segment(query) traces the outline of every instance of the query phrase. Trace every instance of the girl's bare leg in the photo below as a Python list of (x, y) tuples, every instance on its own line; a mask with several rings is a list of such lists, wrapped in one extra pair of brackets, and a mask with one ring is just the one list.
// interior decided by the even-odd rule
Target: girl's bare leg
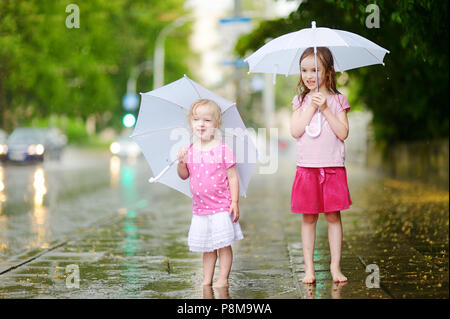
[(232, 254), (232, 250), (231, 246), (226, 246), (228, 247), (220, 248), (219, 251), (219, 273), (218, 280), (215, 282), (213, 287), (228, 287), (228, 279), (231, 268), (233, 256)]
[(304, 257), (305, 269), (305, 276), (301, 282), (308, 284), (314, 283), (316, 279), (314, 271), (313, 256), (315, 243), (316, 231), (316, 226), (318, 218), (318, 214), (303, 214), (303, 218), (301, 234), (302, 238), (302, 248)]
[(209, 285), (209, 287), (212, 283), (213, 278), (214, 274), (215, 266), (217, 258), (217, 250), (212, 251), (214, 252), (204, 252), (203, 255), (203, 281), (202, 285)]
[(343, 275), (340, 268), (341, 252), (343, 234), (342, 227), (340, 212), (338, 211), (336, 212), (325, 213), (325, 217), (328, 223), (328, 233), (330, 249), (331, 257), (330, 271), (334, 282), (346, 282), (347, 278)]

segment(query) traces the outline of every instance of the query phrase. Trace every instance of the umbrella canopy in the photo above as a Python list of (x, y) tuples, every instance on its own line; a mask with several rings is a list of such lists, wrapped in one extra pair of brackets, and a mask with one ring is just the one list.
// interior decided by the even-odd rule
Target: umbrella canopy
[(135, 128), (131, 136), (141, 149), (154, 174), (158, 174), (157, 178), (151, 178), (150, 182), (157, 181), (179, 191), (192, 198), (188, 180), (182, 180), (178, 175), (175, 163), (178, 150), (192, 142), (190, 136), (186, 139), (186, 132), (191, 132), (187, 117), (191, 105), (198, 99), (210, 99), (218, 104), (222, 113), (222, 121), (221, 130), (225, 137), (225, 141), (234, 152), (236, 159), (236, 165), (238, 170), (240, 195), (245, 196), (253, 168), (256, 162), (256, 149), (238, 112), (236, 104), (208, 90), (185, 75), (180, 79), (150, 92), (141, 93), (141, 101), (139, 113)]
[[(358, 35), (350, 32), (322, 27), (316, 28), (316, 22), (312, 21), (312, 27), (286, 34), (270, 41), (244, 60), (249, 63), (249, 73), (273, 73), (273, 82), (275, 83), (277, 74), (283, 74), (286, 76), (300, 73), (299, 60), (304, 51), (308, 48), (313, 47), (316, 69), (316, 89), (318, 92), (319, 88), (317, 69), (317, 47), (327, 47), (333, 56), (334, 65), (334, 69), (341, 72), (352, 69), (375, 64), (384, 64), (383, 60), (385, 55), (389, 51), (381, 47), (373, 42)], [(312, 133), (307, 125), (305, 130), (308, 135), (315, 138), (321, 134), (321, 115), (319, 110), (317, 116), (318, 130)]]
[(369, 40), (354, 33), (345, 31), (321, 27), (316, 28), (314, 20), (311, 27), (283, 35), (270, 41), (244, 60), (249, 63), (249, 73), (268, 73), (290, 75), (300, 73), (299, 60), (304, 50), (310, 47), (327, 47), (331, 52), (333, 56), (335, 70), (341, 72), (352, 69), (375, 64), (383, 64), (384, 55), (390, 52)]

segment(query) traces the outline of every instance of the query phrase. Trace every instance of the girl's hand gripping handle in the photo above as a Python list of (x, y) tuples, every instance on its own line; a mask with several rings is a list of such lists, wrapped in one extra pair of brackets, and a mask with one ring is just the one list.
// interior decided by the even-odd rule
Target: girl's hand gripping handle
[(177, 154), (177, 159), (178, 157), (179, 162), (185, 164), (187, 160), (186, 155), (187, 157), (188, 149), (184, 148), (183, 148), (179, 150)]

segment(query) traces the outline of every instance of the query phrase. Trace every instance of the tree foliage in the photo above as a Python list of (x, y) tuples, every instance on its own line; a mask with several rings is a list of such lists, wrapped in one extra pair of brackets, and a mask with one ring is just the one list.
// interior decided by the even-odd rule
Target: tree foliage
[(312, 20), (316, 21), (318, 26), (340, 29), (360, 34), (390, 51), (385, 58), (385, 66), (378, 65), (348, 71), (352, 81), (360, 81), (357, 96), (374, 114), (373, 122), (377, 140), (387, 142), (429, 139), (448, 137), (449, 122), (448, 85), (448, 2), (427, 0), (379, 0), (371, 2), (379, 6), (380, 20), (380, 28), (366, 28), (366, 20), (371, 12), (366, 12), (367, 3), (358, 1), (332, 0), (303, 1), (296, 11), (287, 18), (261, 22), (253, 32), (240, 38), (235, 49), (240, 56), (247, 56), (265, 43), (269, 39), (304, 28), (309, 28)]
[[(94, 0), (76, 1), (80, 11), (80, 28), (66, 28), (66, 19), (72, 12), (66, 12), (66, 7), (73, 2), (68, 0), (45, 1), (39, 0), (0, 0), (0, 117), (3, 128), (11, 129), (16, 125), (22, 124), (31, 118), (48, 116), (58, 114), (84, 119), (93, 114), (100, 115), (108, 112), (114, 116), (120, 117), (122, 113), (122, 97), (126, 90), (126, 83), (132, 69), (136, 65), (148, 59), (152, 59), (155, 40), (162, 28), (184, 13), (182, 0), (149, 1), (145, 0)], [(186, 73), (186, 53), (188, 28), (180, 28), (169, 36), (166, 42), (166, 70), (166, 82), (178, 78), (180, 74)], [(140, 76), (137, 88), (138, 92), (152, 90), (152, 72), (146, 72)]]

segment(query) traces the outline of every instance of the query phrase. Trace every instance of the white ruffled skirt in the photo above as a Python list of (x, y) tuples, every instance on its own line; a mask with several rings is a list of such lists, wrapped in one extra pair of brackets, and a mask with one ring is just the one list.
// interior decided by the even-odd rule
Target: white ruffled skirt
[(236, 241), (244, 238), (240, 226), (239, 222), (233, 223), (233, 216), (230, 216), (228, 212), (222, 212), (209, 215), (197, 215), (193, 214), (188, 236), (188, 244), (190, 251), (197, 252), (211, 252), (217, 249), (229, 246)]

